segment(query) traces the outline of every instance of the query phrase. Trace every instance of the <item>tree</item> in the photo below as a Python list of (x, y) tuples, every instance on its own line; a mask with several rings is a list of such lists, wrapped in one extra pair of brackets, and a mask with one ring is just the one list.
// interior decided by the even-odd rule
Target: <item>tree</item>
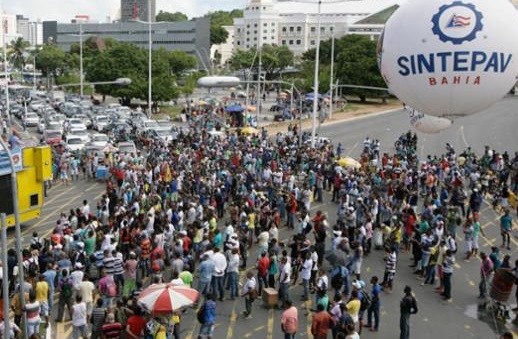
[[(367, 36), (354, 35), (347, 35), (335, 40), (334, 61), (335, 80), (343, 84), (382, 87), (386, 87), (378, 69), (376, 50), (376, 42), (370, 40)], [(319, 91), (324, 92), (329, 90), (331, 50), (331, 39), (320, 43), (319, 68)], [(312, 49), (305, 52), (302, 57), (302, 63), (299, 67), (301, 71), (301, 76), (304, 80), (305, 89), (310, 90), (313, 85), (314, 65), (316, 49)], [(348, 93), (358, 95), (361, 101), (365, 101), (367, 96), (376, 94), (369, 90), (357, 89), (348, 89)]]
[(171, 72), (178, 77), (186, 70), (196, 68), (197, 63), (197, 59), (193, 56), (183, 51), (170, 51), (167, 56), (167, 59), (169, 63), (169, 67)]
[[(285, 68), (294, 64), (294, 53), (286, 46), (281, 46), (265, 44), (261, 48), (261, 73), (264, 73), (267, 80), (277, 79)], [(232, 70), (241, 70), (252, 69), (256, 74), (258, 71), (259, 55), (256, 51), (256, 49), (251, 49), (247, 51), (237, 49), (229, 60)]]
[(63, 73), (66, 63), (66, 56), (65, 52), (53, 44), (45, 44), (37, 54), (36, 57), (36, 65), (37, 69), (41, 70), (43, 77), (55, 77)]
[[(377, 60), (376, 48), (377, 46), (376, 42), (371, 40), (367, 36), (353, 35), (348, 35), (341, 39), (347, 47), (340, 50), (336, 59), (336, 73), (337, 77), (341, 83), (348, 84), (381, 87), (386, 87), (385, 83), (379, 71)], [(361, 101), (364, 102), (367, 95), (372, 95), (372, 91), (358, 89), (354, 89), (349, 92), (359, 96)]]
[(188, 16), (183, 13), (178, 11), (173, 13), (160, 10), (158, 14), (156, 16), (156, 21), (158, 22), (162, 21), (173, 22), (177, 22), (188, 21)]
[(23, 37), (19, 37), (12, 41), (8, 48), (8, 57), (11, 61), (14, 67), (22, 72), (26, 62), (25, 56), (26, 50), (29, 46), (29, 43), (21, 38)]
[(211, 45), (224, 43), (228, 37), (228, 32), (221, 26), (229, 26), (233, 25), (233, 19), (243, 17), (243, 10), (235, 9), (229, 12), (223, 11), (216, 11), (208, 13), (204, 16), (209, 18), (211, 27), (210, 32), (211, 35), (210, 38)]

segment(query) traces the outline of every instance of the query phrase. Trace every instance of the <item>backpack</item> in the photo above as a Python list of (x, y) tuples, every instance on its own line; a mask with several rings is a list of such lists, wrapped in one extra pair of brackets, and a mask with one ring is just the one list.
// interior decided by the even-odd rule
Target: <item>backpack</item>
[(61, 289), (61, 295), (66, 299), (70, 298), (72, 296), (73, 292), (73, 288), (72, 283), (69, 277), (67, 277), (63, 279)]
[(30, 277), (37, 277), (39, 273), (39, 267), (35, 260), (36, 259), (29, 259), (29, 264), (27, 269), (26, 272)]
[(360, 310), (360, 311), (364, 311), (368, 309), (370, 306), (372, 301), (367, 291), (366, 291), (362, 289), (360, 292), (362, 295)]
[(106, 292), (109, 297), (113, 297), (117, 296), (117, 287), (112, 277), (111, 276), (107, 278), (106, 287)]

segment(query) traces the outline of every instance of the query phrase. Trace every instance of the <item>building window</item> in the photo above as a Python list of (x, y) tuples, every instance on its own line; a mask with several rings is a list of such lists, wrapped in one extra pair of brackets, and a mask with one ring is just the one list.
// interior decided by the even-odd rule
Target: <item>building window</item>
[(263, 40), (266, 40), (268, 38), (265, 36), (263, 36)]
[(271, 32), (274, 33), (275, 33), (275, 29), (272, 29)]
[(310, 31), (314, 33), (315, 31), (316, 33), (316, 29), (313, 25), (310, 29)]
[(262, 31), (264, 32), (262, 33), (265, 33), (266, 35), (267, 31), (266, 29)]
[(250, 33), (250, 31), (247, 31), (246, 34), (249, 35)]
[(293, 45), (293, 40), (289, 40), (289, 45)]
[(246, 38), (247, 43), (249, 40), (250, 42), (250, 38)]
[(333, 32), (334, 31), (334, 27), (332, 26), (330, 26), (329, 29), (330, 32)]
[(282, 32), (287, 32), (287, 27), (285, 26), (282, 27)]
[(257, 34), (257, 30), (254, 30), (254, 34)]
[(249, 49), (251, 47), (248, 45), (246, 45), (246, 49)]
[(290, 26), (289, 29), (290, 32), (294, 32), (294, 27), (292, 26)]
[(263, 23), (263, 27), (267, 27), (267, 23)]
[(281, 43), (282, 45), (286, 45), (286, 40), (282, 40)]
[(296, 45), (301, 45), (301, 40), (296, 40)]
[(325, 27), (323, 26), (321, 26), (320, 29), (321, 32), (325, 32)]
[(254, 27), (257, 27), (258, 26), (256, 22), (254, 25)]
[(297, 32), (301, 32), (302, 31), (302, 27), (301, 26), (297, 26), (296, 30), (297, 28)]
[(266, 10), (266, 7), (263, 7), (263, 10)]
[(315, 45), (315, 40), (311, 40), (310, 43), (310, 45)]
[(247, 28), (250, 28), (250, 25), (247, 25)]
[(241, 29), (239, 28), (237, 28), (237, 33), (240, 33), (241, 31)]
[(257, 41), (257, 37), (254, 37), (254, 41)]
[(237, 41), (237, 44), (238, 46), (242, 44), (241, 43), (240, 41)]
[(276, 25), (275, 24), (273, 21), (271, 24), (272, 27)]

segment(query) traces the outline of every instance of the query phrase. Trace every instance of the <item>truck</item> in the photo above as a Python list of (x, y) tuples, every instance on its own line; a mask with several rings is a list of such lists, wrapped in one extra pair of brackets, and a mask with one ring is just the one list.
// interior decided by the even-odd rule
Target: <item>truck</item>
[(0, 193), (0, 213), (6, 213), (7, 228), (15, 225), (14, 206), (14, 198), (17, 198), (20, 224), (40, 217), (41, 211), (44, 201), (44, 189), (45, 181), (52, 179), (52, 154), (50, 146), (34, 146), (36, 147), (18, 148), (11, 150), (11, 158), (13, 162), (16, 175), (17, 192), (17, 196), (13, 198), (13, 190), (9, 154), (4, 150), (0, 152)]

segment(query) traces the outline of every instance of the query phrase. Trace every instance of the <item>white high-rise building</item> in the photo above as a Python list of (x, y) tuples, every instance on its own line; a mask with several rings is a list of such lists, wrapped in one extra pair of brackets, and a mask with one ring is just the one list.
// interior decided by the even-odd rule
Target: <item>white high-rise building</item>
[[(297, 56), (310, 49), (316, 47), (318, 15), (318, 0), (313, 3), (303, 2), (275, 0), (251, 0), (244, 11), (244, 17), (234, 19), (234, 49), (242, 49), (247, 50), (266, 44), (287, 45)], [(348, 33), (350, 26), (367, 16), (391, 6), (401, 1), (395, 0), (368, 0), (348, 1), (328, 3), (324, 0), (321, 5), (320, 17), (321, 27), (321, 41), (330, 39), (333, 35), (338, 38)]]
[(29, 25), (29, 38), (28, 40), (31, 46), (38, 46), (43, 45), (43, 25), (40, 19), (36, 20), (38, 21), (30, 22)]
[(6, 13), (0, 6), (0, 16), (1, 20), (0, 29), (0, 47), (4, 46), (5, 43), (9, 44), (13, 40), (14, 40), (21, 35), (17, 33), (17, 24), (16, 15)]

